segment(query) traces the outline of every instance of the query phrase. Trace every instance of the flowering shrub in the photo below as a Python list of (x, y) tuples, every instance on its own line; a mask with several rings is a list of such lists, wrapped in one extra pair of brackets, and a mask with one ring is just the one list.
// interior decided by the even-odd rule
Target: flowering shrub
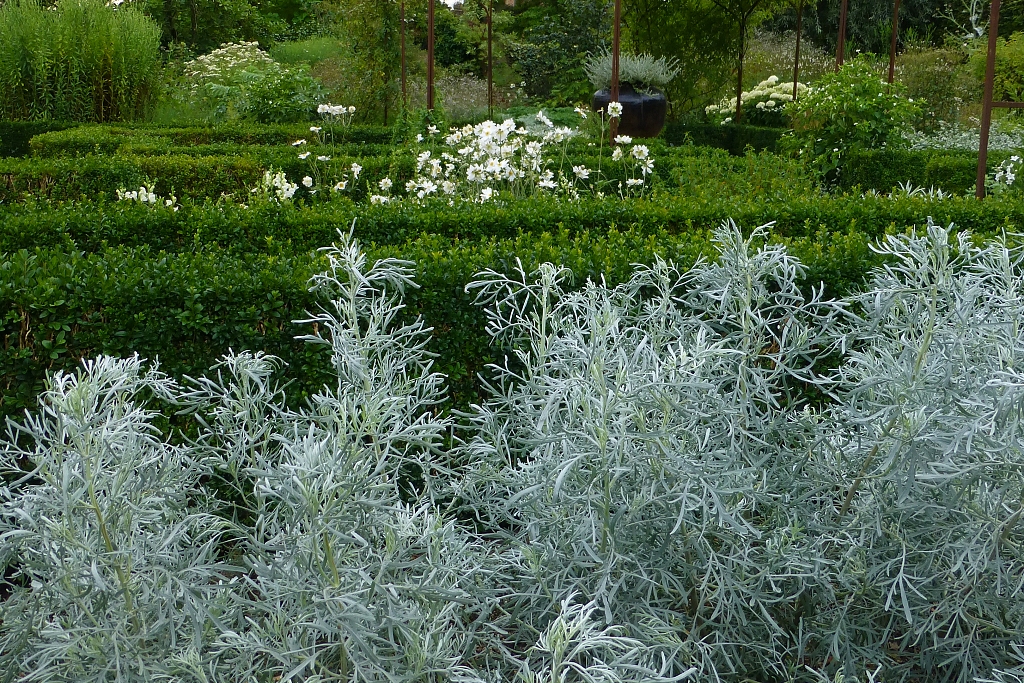
[[(116, 195), (119, 201), (127, 201), (136, 202), (151, 206), (155, 206), (160, 202), (160, 198), (157, 194), (153, 192), (153, 187), (144, 185), (135, 190), (126, 190), (122, 187), (116, 191)], [(162, 201), (163, 206), (178, 211), (177, 201), (177, 197), (172, 195)]]
[(274, 123), (309, 120), (322, 94), (322, 88), (308, 73), (306, 66), (286, 67), (276, 62), (253, 41), (227, 44), (186, 64), (182, 84), (174, 96), (181, 102), (199, 101), (210, 108), (216, 119), (250, 118), (265, 123)]
[(989, 193), (999, 195), (1013, 190), (1017, 190), (1020, 186), (1015, 186), (1015, 180), (1024, 163), (1019, 155), (1014, 155), (1002, 162), (986, 179), (986, 189)]
[(788, 146), (834, 179), (834, 174), (841, 164), (843, 157), (853, 150), (896, 148), (906, 147), (906, 136), (911, 129), (911, 123), (920, 113), (920, 106), (904, 96), (900, 84), (891, 85), (880, 79), (876, 70), (865, 58), (856, 58), (846, 63), (839, 72), (822, 77), (811, 92), (786, 106), (786, 113), (792, 118), (794, 133), (785, 139)]
[[(774, 126), (785, 126), (789, 123), (784, 104), (793, 101), (793, 82), (781, 82), (777, 76), (771, 76), (749, 91), (742, 92), (741, 99), (743, 120), (751, 125)], [(736, 109), (736, 97), (723, 99), (719, 104), (708, 105), (705, 110), (706, 115), (713, 121), (725, 124), (731, 122)], [(810, 90), (804, 83), (797, 83), (798, 97), (805, 96)]]
[[(439, 198), (452, 202), (465, 201), (481, 203), (499, 200), (513, 200), (545, 193), (576, 200), (584, 193), (614, 193), (622, 197), (643, 195), (649, 188), (655, 162), (646, 145), (636, 144), (627, 136), (618, 136), (608, 162), (624, 169), (625, 179), (614, 184), (604, 177), (601, 166), (595, 169), (571, 161), (566, 152), (566, 143), (580, 131), (566, 127), (558, 127), (541, 111), (535, 117), (541, 132), (536, 134), (508, 119), (501, 123), (490, 121), (451, 130), (444, 138), (445, 150), (438, 154), (432, 149), (421, 149), (416, 158), (415, 176), (401, 188), (396, 188), (392, 178), (383, 178), (369, 191), (371, 204), (388, 204), (403, 196), (395, 191), (405, 190), (405, 197), (417, 201)], [(304, 149), (311, 143), (302, 138), (292, 144), (303, 149), (297, 156), (310, 163), (311, 174), (302, 180), (313, 195), (325, 187), (339, 193), (350, 190), (358, 180), (362, 168), (357, 162), (341, 167), (328, 152), (333, 139), (319, 127), (313, 127), (317, 146), (315, 150)], [(442, 135), (437, 127), (430, 125), (425, 133), (417, 136), (417, 142), (431, 141)], [(586, 112), (579, 110), (581, 117), (586, 118)]]

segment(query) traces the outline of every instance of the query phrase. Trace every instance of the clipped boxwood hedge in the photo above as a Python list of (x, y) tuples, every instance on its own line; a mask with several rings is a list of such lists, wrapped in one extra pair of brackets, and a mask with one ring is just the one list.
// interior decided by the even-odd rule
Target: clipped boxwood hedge
[(32, 203), (0, 207), (0, 250), (9, 252), (43, 246), (91, 252), (118, 245), (182, 252), (214, 246), (238, 254), (279, 250), (291, 254), (311, 251), (334, 240), (338, 229), (348, 229), (355, 219), (356, 233), (365, 243), (396, 246), (428, 234), (459, 240), (499, 239), (564, 232), (571, 234), (631, 229), (641, 234), (680, 234), (712, 229), (730, 217), (750, 227), (774, 221), (774, 233), (786, 237), (805, 237), (819, 233), (854, 230), (869, 236), (926, 224), (929, 216), (939, 222), (986, 234), (994, 230), (1019, 231), (1024, 227), (1024, 202), (1007, 197), (980, 202), (966, 197), (933, 202), (920, 198), (859, 197), (858, 195), (792, 198), (785, 201), (763, 201), (755, 197), (658, 197), (648, 200), (591, 200), (573, 203), (544, 198), (517, 201), (513, 206), (463, 204), (456, 212), (440, 201), (421, 206), (406, 202), (391, 206), (370, 206), (341, 199), (308, 207), (255, 202), (249, 209), (232, 203), (185, 204), (178, 212), (128, 203), (87, 202), (54, 206)]
[(20, 157), (28, 155), (31, 151), (30, 142), (33, 137), (53, 131), (59, 131), (75, 127), (79, 124), (48, 121), (0, 121), (0, 157)]
[[(305, 282), (325, 265), (317, 254), (237, 254), (214, 248), (171, 254), (150, 248), (118, 246), (87, 253), (50, 247), (0, 254), (0, 414), (11, 415), (34, 405), (48, 372), (75, 367), (81, 359), (102, 353), (123, 356), (134, 353), (159, 361), (163, 370), (176, 377), (201, 374), (226, 350), (260, 349), (279, 356), (290, 364), (291, 398), (297, 402), (330, 379), (323, 348), (297, 342), (293, 337), (310, 331), (292, 322), (315, 304)], [(634, 263), (650, 263), (656, 254), (689, 265), (699, 256), (715, 254), (707, 230), (682, 233), (612, 229), (608, 231), (557, 232), (500, 239), (467, 240), (427, 235), (404, 244), (368, 248), (370, 258), (397, 257), (416, 262), (418, 289), (407, 292), (405, 316), (421, 315), (434, 328), (432, 346), (439, 370), (447, 374), (455, 406), (479, 399), (478, 374), (502, 355), (486, 334), (484, 314), (463, 287), (483, 268), (509, 271), (518, 256), (529, 269), (546, 260), (572, 267), (578, 283), (603, 274), (612, 284), (628, 278)], [(851, 231), (784, 240), (809, 265), (808, 283), (825, 282), (830, 290), (848, 290), (876, 260), (865, 235)]]
[(749, 147), (756, 151), (776, 151), (781, 137), (787, 129), (743, 125), (670, 122), (663, 131), (663, 137), (667, 143), (674, 145), (690, 144), (724, 149), (737, 156), (743, 156)]
[[(851, 153), (844, 161), (839, 177), (840, 186), (848, 189), (858, 187), (865, 190), (872, 189), (882, 192), (888, 192), (902, 183), (910, 182), (914, 187), (935, 188), (950, 192), (973, 194), (976, 181), (978, 158), (977, 152), (932, 150), (870, 150)], [(991, 150), (988, 156), (988, 167), (990, 171), (1011, 156), (1013, 152), (1002, 150)]]
[[(214, 126), (172, 127), (145, 124), (87, 125), (35, 135), (30, 142), (33, 155), (46, 157), (94, 154), (115, 154), (124, 145), (165, 145), (171, 147), (190, 147), (220, 144), (252, 146), (273, 146), (288, 145), (297, 139), (310, 137), (310, 124), (286, 124), (266, 125), (233, 123)], [(350, 126), (339, 130), (338, 138), (350, 143), (388, 145), (396, 141), (394, 128), (379, 126)]]

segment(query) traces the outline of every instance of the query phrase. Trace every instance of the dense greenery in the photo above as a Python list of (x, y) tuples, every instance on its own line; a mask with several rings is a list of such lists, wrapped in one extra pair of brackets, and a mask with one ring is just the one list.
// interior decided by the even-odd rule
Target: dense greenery
[(0, 6), (0, 90), (0, 119), (75, 121), (111, 121), (139, 119), (148, 113), (159, 85), (159, 28), (140, 12), (129, 6), (113, 11), (99, 0), (62, 0), (49, 10), (30, 0), (16, 0)]

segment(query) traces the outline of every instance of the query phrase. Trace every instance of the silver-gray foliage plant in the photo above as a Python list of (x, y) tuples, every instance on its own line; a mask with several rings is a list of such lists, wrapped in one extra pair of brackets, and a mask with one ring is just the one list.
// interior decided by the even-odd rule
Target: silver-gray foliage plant
[[(837, 302), (801, 287), (806, 271), (785, 249), (726, 225), (716, 233), (720, 255), (685, 271), (658, 259), (618, 287), (590, 281), (572, 287), (570, 272), (547, 263), (534, 272), (484, 273), (470, 287), (488, 307), (489, 330), (511, 355), (494, 373), (491, 398), (462, 415), (444, 413), (444, 378), (431, 369), (428, 327), (402, 317), (401, 295), (413, 283), (411, 263), (385, 259), (371, 265), (351, 237), (325, 252), (330, 268), (311, 282), (323, 304), (310, 318), (310, 342), (327, 346), (338, 379), (297, 411), (285, 405), (278, 359), (258, 353), (228, 354), (209, 376), (176, 383), (134, 358), (90, 360), (77, 375), (56, 374), (37, 414), (11, 426), (0, 457), (0, 568), (5, 568), (0, 616), (0, 679), (52, 681), (410, 681), (606, 683), (653, 681), (1024, 681), (1022, 402), (1024, 395), (1024, 281), (1020, 251), (1000, 241), (981, 246), (934, 225), (921, 235), (889, 237), (877, 247), (886, 261), (861, 294)], [(165, 434), (155, 427), (153, 403), (163, 401), (192, 417), (195, 436)]]

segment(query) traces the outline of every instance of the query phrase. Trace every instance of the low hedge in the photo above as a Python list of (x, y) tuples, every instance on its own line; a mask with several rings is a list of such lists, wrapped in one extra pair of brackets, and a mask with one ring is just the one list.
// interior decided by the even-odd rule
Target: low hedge
[(731, 154), (738, 156), (744, 155), (748, 147), (756, 151), (776, 151), (781, 137), (788, 129), (742, 125), (669, 122), (663, 133), (663, 137), (666, 142), (673, 145), (692, 145), (713, 147), (727, 150)]
[(935, 203), (921, 198), (860, 197), (856, 195), (791, 198), (784, 201), (765, 201), (753, 195), (732, 197), (727, 195), (710, 198), (657, 196), (649, 200), (594, 199), (573, 203), (544, 198), (519, 201), (510, 206), (468, 204), (454, 211), (441, 201), (421, 205), (405, 202), (391, 206), (372, 206), (341, 199), (308, 207), (257, 202), (248, 208), (229, 202), (183, 205), (179, 212), (127, 203), (87, 202), (49, 206), (38, 202), (0, 207), (0, 250), (8, 252), (45, 246), (91, 252), (118, 245), (184, 252), (211, 246), (238, 254), (277, 251), (286, 255), (311, 251), (334, 240), (338, 229), (347, 229), (355, 219), (357, 235), (368, 244), (399, 245), (427, 233), (457, 240), (502, 239), (561, 232), (571, 235), (628, 228), (642, 234), (680, 234), (712, 229), (730, 216), (749, 227), (775, 220), (775, 233), (787, 237), (804, 237), (822, 232), (855, 230), (873, 238), (887, 231), (925, 225), (929, 217), (983, 234), (994, 230), (1019, 231), (1024, 227), (1024, 201), (1005, 197), (978, 202), (972, 198), (954, 198)]
[[(166, 145), (172, 147), (190, 147), (221, 144), (256, 146), (288, 145), (297, 139), (310, 137), (310, 123), (267, 125), (234, 123), (205, 127), (171, 127), (147, 124), (85, 125), (66, 130), (36, 134), (30, 143), (33, 154), (44, 157), (67, 156), (79, 156), (89, 154), (114, 154), (124, 145)], [(388, 145), (395, 143), (396, 129), (380, 126), (350, 126), (339, 130), (338, 138), (348, 143)]]
[[(292, 323), (315, 304), (306, 284), (309, 275), (325, 267), (322, 257), (312, 254), (234, 254), (215, 248), (172, 254), (145, 247), (109, 247), (91, 254), (52, 248), (0, 254), (0, 346), (0, 414), (11, 415), (33, 406), (49, 372), (76, 367), (81, 359), (102, 353), (123, 356), (134, 353), (160, 361), (161, 369), (175, 377), (201, 374), (226, 350), (259, 349), (280, 356), (290, 364), (291, 400), (300, 401), (330, 379), (324, 349), (295, 341), (294, 335), (310, 333), (307, 327)], [(463, 286), (484, 268), (508, 271), (519, 257), (529, 269), (546, 260), (572, 267), (578, 283), (603, 274), (612, 284), (628, 278), (634, 263), (650, 263), (657, 254), (685, 265), (715, 252), (707, 231), (685, 232), (614, 230), (603, 232), (563, 232), (471, 241), (428, 235), (401, 245), (368, 248), (370, 258), (397, 257), (416, 262), (418, 289), (408, 291), (404, 316), (420, 315), (434, 328), (432, 348), (438, 355), (437, 368), (447, 375), (456, 407), (479, 399), (478, 374), (502, 355), (485, 333), (485, 317)], [(830, 233), (785, 240), (796, 254), (808, 260), (808, 283), (825, 282), (831, 291), (847, 290), (878, 258), (867, 247), (868, 237), (858, 232)]]
[[(916, 187), (928, 188), (933, 187), (951, 192), (972, 194), (975, 188), (978, 159), (977, 152), (930, 150), (871, 150), (851, 153), (844, 161), (839, 176), (840, 185), (847, 189), (857, 187), (885, 192), (889, 192), (901, 183), (909, 182)], [(1014, 152), (1003, 150), (992, 150), (988, 156), (988, 167), (990, 171), (1011, 156)]]
[(34, 137), (54, 131), (58, 131), (75, 128), (78, 124), (73, 123), (46, 121), (0, 121), (0, 157), (18, 157), (27, 156), (31, 151), (30, 141)]
[[(245, 193), (259, 182), (265, 169), (273, 168), (284, 171), (293, 183), (312, 172), (310, 162), (299, 159), (294, 146), (250, 148), (245, 153), (220, 156), (160, 155), (151, 156), (89, 155), (81, 157), (14, 159), (0, 160), (0, 202), (12, 203), (34, 197), (57, 201), (114, 196), (118, 187), (135, 188), (144, 183), (155, 183), (155, 193), (195, 199), (217, 198), (224, 194)], [(331, 163), (341, 177), (356, 161), (363, 167), (360, 179), (349, 191), (349, 195), (364, 200), (372, 187), (375, 192), (379, 180), (386, 176), (401, 187), (415, 174), (415, 149), (399, 148), (389, 155), (365, 157), (334, 156)], [(585, 154), (572, 156), (572, 165), (581, 164), (592, 169), (603, 168), (605, 179), (625, 180), (624, 162), (611, 162), (607, 156), (602, 160), (595, 156), (596, 150), (587, 149)], [(693, 153), (689, 151), (657, 156), (654, 177), (663, 181), (673, 176), (674, 170), (692, 163)], [(300, 190), (299, 198), (304, 196), (306, 190)], [(571, 174), (567, 161), (565, 171)]]

